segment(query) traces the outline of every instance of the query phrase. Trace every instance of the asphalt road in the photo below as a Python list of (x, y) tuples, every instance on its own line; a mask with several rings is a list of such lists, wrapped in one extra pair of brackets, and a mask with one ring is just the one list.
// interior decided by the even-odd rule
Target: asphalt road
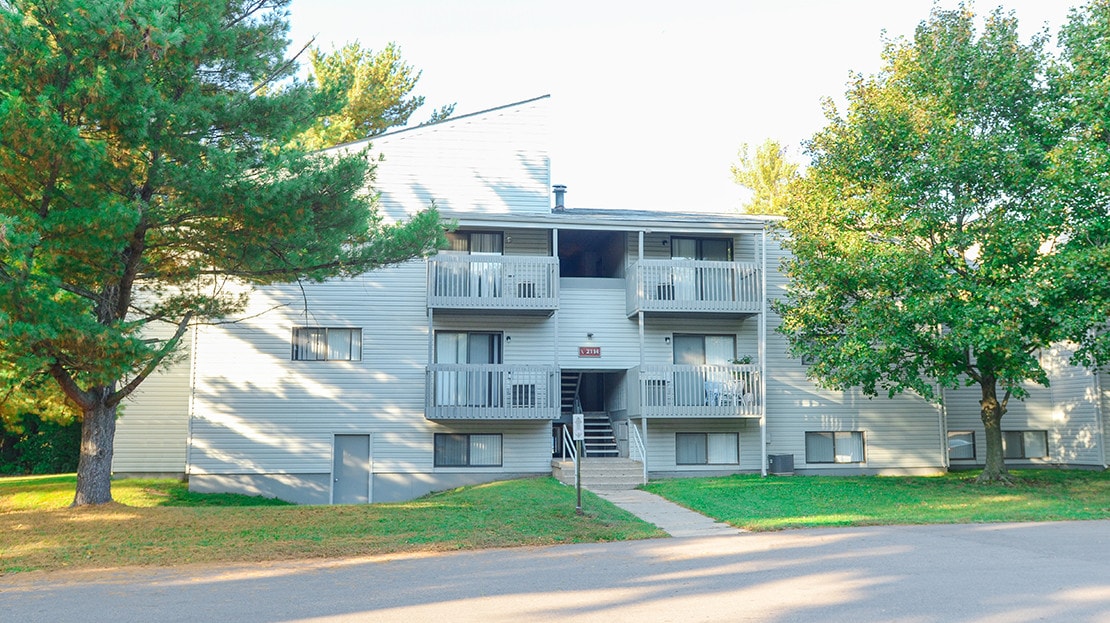
[(239, 566), (197, 566), (88, 572), (32, 573), (0, 577), (0, 621), (21, 623), (74, 621), (119, 623), (157, 621), (233, 621), (237, 623), (303, 621), (483, 621), (625, 621), (898, 622), (917, 623), (1054, 621), (1104, 623), (1110, 621), (1110, 521), (828, 529), (615, 543)]

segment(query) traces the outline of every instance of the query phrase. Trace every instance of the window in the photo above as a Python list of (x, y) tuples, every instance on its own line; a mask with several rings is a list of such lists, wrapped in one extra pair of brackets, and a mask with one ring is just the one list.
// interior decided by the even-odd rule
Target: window
[(732, 240), (725, 238), (701, 238), (671, 237), (671, 253), (672, 259), (687, 259), (709, 261), (732, 261)]
[(362, 330), (358, 328), (293, 328), (292, 360), (315, 361), (331, 360), (352, 361), (359, 361), (362, 357)]
[(435, 363), (440, 365), (435, 374), (436, 406), (447, 406), (500, 407), (502, 402), (502, 371), (497, 365), (502, 363), (502, 338), (501, 333), (437, 331), (435, 335)]
[[(699, 266), (675, 266), (672, 270), (672, 283), (663, 285), (672, 288), (664, 294), (668, 294), (672, 300), (693, 301), (713, 301), (720, 302), (737, 300), (733, 272), (718, 265), (701, 265)], [(671, 237), (671, 258), (677, 260), (695, 260), (703, 262), (730, 262), (733, 258), (732, 240), (725, 238), (697, 238)]]
[(674, 363), (678, 365), (729, 365), (736, 358), (735, 335), (692, 335), (674, 334), (672, 343)]
[(504, 238), (501, 232), (464, 232), (451, 232), (447, 233), (450, 251), (479, 255), (483, 254), (490, 255), (502, 255), (504, 247), (503, 242)]
[(806, 448), (806, 463), (859, 463), (864, 462), (864, 442), (863, 433), (859, 431), (850, 431), (846, 432), (805, 432)]
[(435, 336), (435, 362), (450, 364), (501, 364), (502, 340), (501, 333), (441, 331), (436, 331)]
[(720, 405), (726, 378), (716, 378), (711, 375), (710, 371), (699, 366), (720, 366), (729, 365), (736, 358), (735, 335), (701, 335), (675, 334), (672, 339), (673, 357), (674, 364), (691, 367), (677, 370), (674, 374), (674, 405), (681, 406)]
[(502, 434), (434, 434), (434, 466), (439, 467), (500, 467), (502, 463)]
[(500, 232), (464, 232), (448, 232), (449, 252), (455, 255), (469, 255), (465, 262), (449, 262), (437, 265), (434, 286), (436, 295), (440, 296), (489, 299), (502, 297), (502, 271), (503, 265), (500, 259), (504, 249), (504, 235)]
[(676, 433), (676, 465), (734, 465), (739, 463), (738, 433)]
[(947, 436), (948, 438), (948, 451), (949, 459), (954, 460), (962, 460), (975, 459), (975, 450), (974, 433), (970, 431), (950, 431)]
[(1013, 459), (1048, 458), (1047, 431), (1002, 431), (1002, 437), (1004, 458)]

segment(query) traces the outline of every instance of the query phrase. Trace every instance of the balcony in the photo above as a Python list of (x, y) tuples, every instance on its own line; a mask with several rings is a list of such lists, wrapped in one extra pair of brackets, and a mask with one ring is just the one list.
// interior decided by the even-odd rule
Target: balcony
[[(634, 379), (629, 398), (629, 416), (636, 417), (758, 418), (763, 414), (759, 365), (648, 365), (630, 370), (630, 378)], [(638, 378), (638, 389), (634, 380)]]
[(558, 418), (560, 414), (558, 382), (558, 371), (554, 366), (489, 364), (434, 364), (427, 367), (425, 411), (427, 420), (549, 420)]
[(538, 313), (549, 314), (558, 307), (558, 285), (559, 281), (558, 258), (538, 256), (461, 255), (441, 254), (428, 259), (427, 304), (429, 308), (445, 310), (517, 313)]
[(626, 306), (627, 314), (631, 316), (641, 311), (646, 313), (740, 315), (762, 312), (761, 269), (756, 263), (686, 260), (642, 260), (632, 265), (627, 282)]

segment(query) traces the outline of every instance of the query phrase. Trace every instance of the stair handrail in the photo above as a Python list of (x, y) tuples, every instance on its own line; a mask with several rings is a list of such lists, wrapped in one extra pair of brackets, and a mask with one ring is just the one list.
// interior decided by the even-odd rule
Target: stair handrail
[(646, 448), (637, 426), (629, 420), (628, 424), (630, 445), (629, 454), (629, 459), (638, 460), (642, 463), (643, 475), (643, 484), (648, 483), (648, 471), (646, 455)]
[(578, 479), (579, 470), (578, 469), (578, 455), (576, 446), (568, 426), (563, 425), (563, 458), (566, 458), (567, 450), (568, 446), (573, 463), (575, 478), (574, 485), (577, 490), (579, 484)]

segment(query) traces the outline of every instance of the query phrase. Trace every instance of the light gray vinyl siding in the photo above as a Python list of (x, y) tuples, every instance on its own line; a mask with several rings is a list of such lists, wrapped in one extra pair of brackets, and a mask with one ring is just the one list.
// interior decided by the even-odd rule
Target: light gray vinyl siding
[[(737, 236), (734, 243), (734, 260), (740, 262), (761, 262), (760, 254), (762, 249), (761, 235), (757, 234), (750, 234)], [(770, 263), (767, 268), (774, 270), (776, 265)]]
[(553, 364), (555, 355), (554, 340), (554, 325), (547, 317), (523, 316), (488, 316), (474, 315), (436, 314), (434, 318), (436, 331), (485, 332), (502, 333), (502, 360), (504, 364), (523, 364), (546, 365)]
[[(869, 399), (857, 390), (835, 391), (820, 388), (806, 377), (806, 369), (799, 360), (788, 357), (786, 338), (775, 331), (781, 319), (771, 311), (767, 320), (766, 416), (769, 454), (793, 454), (796, 468), (816, 471), (854, 469), (870, 472), (931, 471), (944, 469), (940, 408), (914, 395), (901, 395), (891, 399), (884, 396)], [(860, 464), (807, 464), (805, 460), (805, 433), (817, 431), (860, 431), (864, 433), (866, 462)], [(785, 295), (785, 277), (778, 267), (784, 252), (769, 239), (768, 246), (768, 297), (774, 299)]]
[[(644, 233), (644, 245), (643, 254), (645, 259), (671, 259), (671, 251), (669, 243), (672, 234), (662, 232)], [(634, 255), (630, 258), (633, 262), (638, 259), (638, 255)], [(638, 242), (638, 235), (635, 240)]]
[[(735, 261), (751, 262), (756, 260), (755, 251), (758, 238), (757, 234), (733, 235), (718, 233), (653, 232), (644, 234), (644, 259), (671, 259), (672, 253), (670, 244), (671, 238), (676, 236), (681, 237), (727, 239), (731, 240), (733, 245), (733, 256)], [(638, 242), (638, 236), (630, 236), (633, 240), (630, 249), (629, 261), (634, 262), (638, 257), (636, 246)]]
[[(252, 294), (252, 305), (241, 322), (209, 328), (197, 350), (197, 393), (193, 429), (195, 452), (192, 464), (196, 472), (285, 472), (330, 471), (332, 435), (338, 432), (376, 432), (393, 428), (408, 428), (407, 421), (422, 419), (424, 370), (427, 340), (423, 301), (422, 262), (412, 262), (356, 279), (305, 285), (304, 298), (298, 288), (287, 286), (269, 288)], [(362, 361), (291, 361), (292, 328), (305, 326), (363, 328)]]
[[(352, 279), (297, 286), (272, 286), (252, 293), (250, 307), (239, 322), (206, 327), (198, 342), (196, 391), (193, 425), (194, 451), (191, 463), (194, 472), (248, 473), (325, 472), (330, 470), (332, 434), (404, 431), (423, 425), (424, 372), (428, 340), (424, 301), (423, 262), (413, 261)], [(363, 342), (362, 361), (291, 361), (291, 340), (294, 327), (362, 328)], [(381, 459), (375, 446), (375, 467)]]
[[(653, 473), (658, 472), (688, 472), (693, 475), (700, 471), (705, 472), (736, 471), (753, 471), (761, 469), (760, 438), (758, 422), (754, 420), (706, 419), (691, 419), (651, 419), (647, 426), (647, 438), (645, 442), (649, 458), (649, 471)], [(717, 433), (719, 432), (729, 433), (734, 432), (739, 434), (739, 464), (735, 465), (722, 464), (702, 465), (676, 465), (675, 433)], [(638, 426), (642, 423), (634, 418), (633, 422)]]
[(548, 230), (540, 229), (505, 229), (504, 251), (505, 255), (547, 256), (551, 256), (550, 234)]
[[(379, 194), (379, 205), (384, 215), (394, 219), (402, 218), (435, 203), (441, 211), (459, 214), (547, 213), (550, 209), (550, 186), (547, 119), (548, 97), (458, 118), (438, 124), (384, 134), (371, 140), (371, 154), (383, 156), (377, 165), (376, 180), (372, 186)], [(365, 143), (357, 143), (343, 149), (362, 148)]]
[[(562, 278), (560, 283), (559, 334), (560, 353), (559, 358), (560, 366), (566, 370), (575, 368), (605, 370), (627, 369), (639, 364), (639, 331), (636, 322), (627, 318), (625, 313), (626, 295), (624, 279), (612, 279)], [(601, 358), (579, 358), (578, 346), (601, 346)], [(586, 337), (592, 333), (593, 339)]]
[(1042, 353), (1042, 363), (1049, 372), (1051, 380), (1050, 393), (1053, 406), (1048, 438), (1050, 457), (1056, 462), (1071, 464), (1094, 465), (1103, 465), (1103, 439), (1099, 418), (1100, 414), (1094, 373), (1087, 369), (1071, 365), (1067, 362), (1075, 351), (1071, 346), (1060, 344)]
[[(122, 402), (117, 423), (112, 469), (116, 473), (173, 473), (180, 474), (185, 472), (189, 429), (190, 373), (191, 366), (190, 349), (191, 333), (182, 338), (181, 346), (172, 363), (148, 377), (131, 396)], [(160, 324), (147, 332), (148, 337), (169, 338), (176, 331), (174, 327)]]
[(506, 227), (502, 228), (480, 227), (468, 227), (461, 224), (455, 231), (460, 233), (475, 232), (497, 232), (503, 234), (503, 253), (507, 256), (551, 256), (550, 234), (549, 230), (536, 228), (518, 228)]
[(395, 440), (411, 445), (415, 442), (427, 458), (426, 464), (376, 466), (382, 471), (432, 471), (437, 474), (511, 471), (518, 472), (551, 473), (552, 427), (550, 422), (519, 422), (456, 422), (446, 426), (436, 427), (433, 433), (465, 433), (472, 434), (493, 433), (502, 435), (502, 467), (431, 467), (433, 460), (433, 434), (428, 434), (419, 439)]
[[(1002, 429), (1006, 431), (1027, 430), (1043, 430), (1047, 432), (1049, 458), (1025, 461), (1008, 458), (1008, 463), (1044, 463), (1100, 466), (1104, 464), (1104, 429), (1100, 420), (1101, 411), (1094, 372), (1068, 364), (1072, 351), (1067, 345), (1059, 345), (1040, 353), (1041, 364), (1049, 375), (1050, 385), (1046, 387), (1030, 383), (1023, 385), (1028, 394), (1024, 400), (1011, 399), (1002, 420)], [(985, 441), (979, 406), (981, 391), (977, 384), (944, 391), (948, 430), (975, 432), (977, 461), (953, 461), (953, 465), (964, 463), (982, 463), (985, 459)]]
[(710, 319), (695, 317), (690, 318), (676, 317), (661, 317), (647, 316), (645, 320), (645, 341), (644, 348), (645, 364), (673, 364), (673, 336), (677, 334), (712, 335), (731, 335), (735, 337), (737, 356), (750, 355), (754, 364), (758, 359), (758, 317), (742, 318)]
[[(429, 346), (421, 261), (413, 261), (351, 279), (304, 285), (304, 292), (293, 286), (270, 287), (254, 293), (245, 321), (206, 328), (198, 354), (197, 396), (193, 426), (194, 448), (192, 463), (193, 473), (329, 473), (333, 435), (340, 433), (373, 433), (373, 473), (428, 473), (446, 468), (433, 468), (432, 440), (435, 432), (503, 432), (503, 471), (541, 473), (550, 467), (550, 423), (453, 423), (446, 427), (424, 419), (424, 382)], [(505, 363), (532, 362), (535, 351), (553, 353), (551, 330), (538, 318), (453, 317), (435, 317), (437, 330), (501, 330), (513, 338), (504, 348)], [(291, 361), (292, 328), (302, 326), (362, 328), (363, 344), (362, 361)]]
[(1107, 386), (1110, 380), (1105, 373), (1095, 370), (1093, 381), (1096, 392), (1097, 399), (1099, 425), (1097, 429), (1101, 447), (1101, 455), (1100, 464), (1104, 467), (1110, 467), (1110, 430), (1110, 387)]

